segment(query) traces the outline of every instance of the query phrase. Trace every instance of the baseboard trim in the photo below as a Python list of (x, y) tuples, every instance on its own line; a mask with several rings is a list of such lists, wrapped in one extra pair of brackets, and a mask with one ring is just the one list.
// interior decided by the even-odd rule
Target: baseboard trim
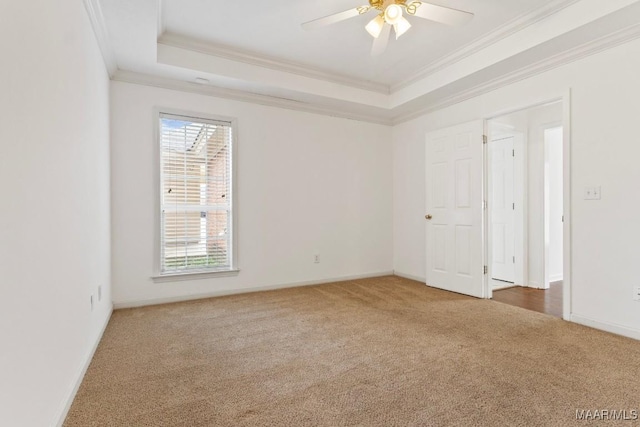
[(400, 277), (420, 282), (425, 283), (426, 283), (426, 279), (425, 277), (421, 277), (405, 273), (400, 272), (396, 270), (394, 270), (393, 274)]
[(527, 285), (523, 285), (523, 287), (525, 287), (537, 289), (544, 289), (544, 285), (542, 283), (535, 281), (529, 281)]
[(600, 321), (576, 314), (571, 314), (571, 321), (578, 324), (623, 336), (634, 339), (640, 340), (640, 330), (635, 329), (613, 323)]
[(99, 333), (95, 340), (95, 341), (85, 357), (84, 362), (79, 371), (74, 382), (72, 384), (65, 400), (62, 408), (55, 424), (56, 427), (62, 427), (81, 384), (97, 349), (111, 318), (114, 308), (112, 304), (111, 307), (106, 317)]
[(559, 275), (550, 275), (549, 280), (550, 283), (561, 281), (563, 280), (563, 275), (561, 274), (557, 274)]
[(289, 288), (309, 286), (333, 283), (345, 281), (388, 276), (393, 275), (394, 271), (385, 271), (358, 275), (345, 276), (300, 282), (295, 282), (266, 286), (262, 286), (238, 289), (221, 290), (207, 293), (181, 296), (162, 298), (156, 298), (143, 300), (116, 302), (114, 304), (114, 309), (123, 309), (157, 305), (188, 301), (240, 294), (266, 291)]

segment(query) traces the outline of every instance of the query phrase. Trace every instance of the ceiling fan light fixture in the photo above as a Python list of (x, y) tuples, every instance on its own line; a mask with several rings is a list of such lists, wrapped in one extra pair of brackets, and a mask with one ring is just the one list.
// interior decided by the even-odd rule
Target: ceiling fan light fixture
[(377, 39), (380, 35), (384, 25), (385, 21), (382, 15), (378, 15), (366, 25), (366, 29), (369, 34), (373, 37)]
[(414, 17), (449, 25), (462, 25), (474, 17), (473, 13), (433, 4), (428, 0), (368, 0), (369, 4), (357, 7), (303, 23), (302, 28), (306, 30), (316, 29), (375, 11), (377, 16), (365, 25), (367, 31), (374, 39), (371, 55), (376, 56), (382, 54), (387, 47), (392, 26), (397, 39), (407, 32), (413, 25), (405, 18), (404, 14)]
[(397, 23), (393, 25), (396, 36), (396, 40), (401, 36), (407, 32), (411, 27), (411, 24), (406, 18), (402, 17), (401, 18)]
[(397, 4), (392, 4), (387, 6), (384, 12), (384, 18), (387, 23), (391, 25), (396, 25), (403, 17), (402, 7)]

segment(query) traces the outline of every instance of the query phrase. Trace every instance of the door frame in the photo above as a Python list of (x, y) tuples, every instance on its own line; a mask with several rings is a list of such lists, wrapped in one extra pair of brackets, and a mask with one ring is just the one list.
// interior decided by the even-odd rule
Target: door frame
[[(563, 319), (569, 321), (571, 317), (572, 308), (571, 299), (572, 277), (572, 253), (571, 226), (572, 222), (571, 207), (571, 90), (567, 88), (565, 92), (553, 98), (548, 98), (527, 103), (491, 114), (484, 119), (484, 133), (488, 136), (488, 125), (489, 121), (498, 117), (560, 101), (562, 102), (563, 116), (562, 120), (563, 132), (563, 211), (564, 215), (563, 232)], [(483, 211), (483, 258), (487, 273), (484, 276), (483, 281), (484, 295), (491, 300), (493, 292), (491, 284), (491, 270), (489, 247), (490, 218), (486, 203), (489, 192), (489, 176), (488, 137), (487, 144), (484, 144), (483, 191), (483, 199), (485, 203)]]

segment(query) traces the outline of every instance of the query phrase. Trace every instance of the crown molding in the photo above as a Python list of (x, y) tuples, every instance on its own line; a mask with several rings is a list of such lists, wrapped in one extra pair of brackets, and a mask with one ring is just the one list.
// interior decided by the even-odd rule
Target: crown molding
[(355, 120), (390, 126), (392, 122), (388, 118), (360, 113), (355, 113), (344, 110), (340, 111), (333, 107), (319, 105), (291, 99), (260, 94), (210, 85), (204, 85), (168, 78), (134, 72), (119, 70), (112, 76), (112, 80), (122, 82), (198, 94), (203, 95), (268, 106), (347, 119)]
[(520, 31), (527, 27), (548, 17), (582, 0), (553, 0), (541, 7), (519, 16), (505, 24), (486, 34), (477, 40), (471, 43), (466, 45), (420, 69), (401, 82), (391, 86), (390, 92), (393, 93), (418, 81), (424, 79), (437, 72), (481, 51), (495, 43)]
[(576, 61), (634, 40), (640, 38), (640, 23), (625, 28), (563, 52), (549, 57), (525, 67), (492, 80), (473, 87), (467, 90), (457, 93), (425, 107), (393, 118), (392, 123), (396, 125), (468, 100), (545, 72)]
[(385, 84), (370, 82), (336, 73), (321, 70), (311, 67), (262, 55), (192, 38), (169, 32), (165, 32), (158, 40), (158, 44), (170, 46), (243, 63), (298, 75), (305, 77), (321, 80), (387, 95), (390, 94), (390, 87)]
[(209, 85), (204, 85), (168, 78), (133, 72), (119, 70), (112, 76), (112, 80), (128, 83), (193, 93), (255, 104), (367, 122), (389, 126), (396, 125), (468, 100), (570, 63), (640, 38), (640, 24), (635, 24), (566, 51), (549, 57), (522, 68), (455, 94), (421, 108), (390, 118), (347, 111), (301, 101)]
[(92, 27), (94, 32), (108, 73), (111, 78), (114, 75), (118, 69), (116, 57), (111, 45), (105, 20), (99, 1), (100, 0), (83, 0), (84, 5)]

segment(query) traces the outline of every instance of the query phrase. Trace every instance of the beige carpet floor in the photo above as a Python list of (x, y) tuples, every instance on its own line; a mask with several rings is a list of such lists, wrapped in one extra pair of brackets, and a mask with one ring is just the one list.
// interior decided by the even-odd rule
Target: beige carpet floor
[[(68, 415), (65, 426), (432, 426), (559, 426), (592, 424), (576, 420), (576, 410), (628, 410), (640, 410), (640, 342), (572, 324), (550, 316), (491, 301), (479, 300), (429, 288), (419, 283), (396, 277), (388, 277), (218, 298), (115, 312)], [(638, 422), (599, 422), (594, 425), (634, 425)]]

